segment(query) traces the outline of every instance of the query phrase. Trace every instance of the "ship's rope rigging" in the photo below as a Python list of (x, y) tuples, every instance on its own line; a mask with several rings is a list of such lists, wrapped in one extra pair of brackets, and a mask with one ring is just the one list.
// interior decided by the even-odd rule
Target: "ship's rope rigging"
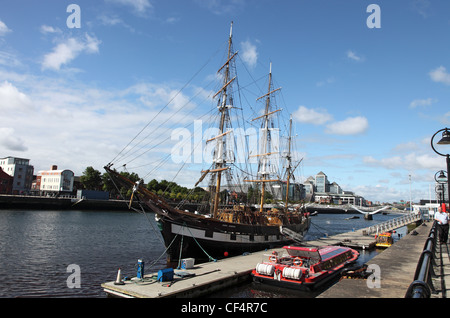
[[(223, 51), (223, 43), (220, 46), (194, 74), (170, 99), (159, 111), (156, 116), (151, 119), (129, 142), (109, 163), (114, 163), (120, 159), (136, 147), (136, 145), (128, 149), (132, 144), (136, 140), (137, 140), (139, 136), (143, 134), (146, 129), (156, 120), (163, 111), (167, 109), (182, 92), (188, 87), (189, 87), (196, 77), (212, 62), (214, 58), (219, 52)], [(179, 109), (184, 108), (188, 103), (187, 103)], [(211, 80), (210, 84), (213, 82)], [(145, 140), (146, 138), (142, 139)]]
[[(172, 123), (170, 118), (159, 120), (162, 115), (182, 92), (186, 90), (222, 49), (223, 44), (200, 68), (171, 98), (157, 113), (126, 145), (110, 162), (118, 167), (126, 167), (130, 170), (152, 167), (141, 179), (145, 179), (159, 170), (171, 160), (171, 153), (167, 153), (161, 157), (154, 157), (145, 163), (138, 163), (138, 159), (170, 142), (171, 138), (170, 131), (180, 127), (179, 122)], [(233, 120), (226, 118), (225, 129), (232, 130), (235, 124), (247, 131), (248, 126), (259, 130), (261, 126), (250, 119), (261, 115), (260, 111), (256, 109), (256, 97), (263, 95), (268, 82), (263, 83), (267, 78), (267, 74), (255, 79), (247, 67), (245, 62), (241, 59), (239, 54), (235, 54), (238, 61), (250, 79), (246, 84), (241, 86), (237, 77), (229, 94), (230, 101), (234, 106), (234, 98), (237, 97), (238, 105), (226, 110), (233, 113)], [(247, 160), (238, 163), (236, 157), (232, 158), (225, 164), (231, 168), (224, 172), (226, 187), (230, 188), (233, 182), (236, 189), (244, 190), (243, 178), (249, 178), (256, 179), (257, 175), (253, 170), (257, 168)], [(174, 111), (173, 115), (181, 114), (197, 97), (204, 97), (202, 102), (211, 101), (213, 93), (218, 90), (211, 87), (215, 85), (224, 85), (217, 81), (217, 77), (211, 79), (205, 86)], [(210, 125), (202, 129), (214, 128), (218, 121), (217, 107), (209, 107), (207, 112), (197, 118)], [(249, 139), (255, 136), (241, 134), (232, 138), (242, 138), (238, 143), (249, 149)], [(285, 121), (279, 119), (284, 115), (284, 111), (275, 117), (279, 121), (275, 124), (271, 121), (271, 128), (276, 126), (286, 131)], [(181, 163), (171, 179), (175, 181), (187, 164), (187, 161)], [(230, 65), (229, 71), (231, 76), (236, 77), (236, 66), (229, 61)], [(204, 140), (192, 146), (191, 157), (196, 149), (203, 144)], [(278, 93), (269, 95), (276, 105), (279, 101), (275, 99), (275, 95), (283, 95)], [(180, 126), (187, 129), (193, 126), (192, 122)], [(204, 92), (209, 90), (209, 95), (201, 96)], [(277, 177), (281, 178), (282, 173), (278, 170)], [(256, 93), (250, 88), (256, 88)], [(156, 134), (158, 138), (152, 138)], [(136, 165), (130, 166), (131, 162)], [(252, 94), (254, 98), (249, 99)], [(283, 110), (288, 108), (284, 106)]]

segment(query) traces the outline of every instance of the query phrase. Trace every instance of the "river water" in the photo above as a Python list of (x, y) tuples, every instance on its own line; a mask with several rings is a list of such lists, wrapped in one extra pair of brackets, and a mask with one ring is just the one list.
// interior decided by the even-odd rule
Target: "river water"
[[(115, 280), (119, 267), (123, 276), (135, 277), (138, 258), (145, 260), (145, 273), (155, 272), (165, 267), (164, 247), (152, 213), (140, 214), (133, 212), (61, 211), (0, 210), (0, 297), (106, 297), (100, 285), (105, 282)], [(362, 216), (358, 219), (348, 220), (349, 214), (323, 214), (312, 217), (312, 225), (306, 239), (313, 240), (326, 234), (331, 235), (366, 227), (396, 217), (395, 215), (375, 215), (373, 221), (364, 220)], [(314, 294), (297, 294), (276, 289), (269, 289), (252, 283), (216, 294), (211, 297), (312, 297)], [(361, 252), (360, 263), (366, 262), (380, 251)]]

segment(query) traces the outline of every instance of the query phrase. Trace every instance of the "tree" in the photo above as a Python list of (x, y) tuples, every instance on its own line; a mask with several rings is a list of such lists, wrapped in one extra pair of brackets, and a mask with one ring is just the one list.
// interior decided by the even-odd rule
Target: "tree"
[[(103, 190), (105, 191), (109, 191), (111, 197), (116, 198), (116, 197), (121, 199), (122, 198), (128, 199), (131, 197), (132, 191), (132, 187), (127, 187), (121, 186), (123, 185), (118, 182), (114, 182), (111, 178), (111, 177), (108, 173), (104, 173), (102, 176), (103, 184)], [(140, 177), (135, 173), (121, 172), (119, 173), (134, 182), (139, 181)], [(115, 188), (120, 186), (120, 189)]]
[(81, 183), (85, 189), (90, 190), (99, 190), (101, 189), (103, 184), (101, 174), (98, 170), (94, 169), (91, 165), (85, 169), (85, 170), (80, 178)]
[(159, 183), (156, 179), (152, 179), (147, 185), (147, 189), (151, 191), (156, 192), (159, 190)]

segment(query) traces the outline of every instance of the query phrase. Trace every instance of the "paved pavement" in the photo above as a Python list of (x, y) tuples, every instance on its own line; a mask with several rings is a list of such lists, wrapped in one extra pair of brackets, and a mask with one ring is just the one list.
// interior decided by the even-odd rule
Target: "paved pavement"
[(416, 268), (426, 240), (429, 234), (432, 223), (430, 222), (425, 226), (421, 225), (415, 229), (417, 235), (408, 234), (389, 248), (379, 254), (367, 263), (375, 273), (367, 279), (343, 279), (320, 295), (317, 298), (404, 298), (409, 286), (413, 281)]
[(447, 243), (436, 246), (436, 265), (433, 267), (435, 275), (432, 279), (433, 284), (435, 291), (432, 293), (431, 298), (446, 298), (450, 296), (450, 260), (449, 247)]

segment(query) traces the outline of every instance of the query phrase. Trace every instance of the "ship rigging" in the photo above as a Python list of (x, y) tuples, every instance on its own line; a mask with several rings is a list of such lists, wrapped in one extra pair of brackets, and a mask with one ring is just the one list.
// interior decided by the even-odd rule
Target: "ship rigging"
[[(132, 191), (131, 200), (137, 200), (142, 208), (154, 212), (167, 249), (168, 261), (172, 262), (187, 257), (206, 258), (220, 258), (226, 255), (235, 255), (284, 245), (292, 241), (280, 231), (280, 226), (296, 233), (301, 237), (308, 231), (310, 224), (309, 214), (302, 205), (289, 205), (288, 199), (290, 182), (293, 178), (293, 172), (298, 164), (292, 164), (292, 119), (289, 120), (289, 135), (287, 149), (283, 152), (279, 134), (275, 119), (283, 111), (274, 104), (275, 96), (282, 89), (273, 87), (272, 64), (269, 72), (267, 90), (257, 97), (255, 103), (263, 103), (263, 113), (243, 120), (244, 108), (235, 106), (235, 93), (241, 94), (242, 88), (236, 89), (238, 82), (235, 61), (239, 54), (233, 50), (233, 25), (231, 25), (227, 46), (226, 59), (217, 72), (221, 82), (220, 88), (211, 96), (216, 102), (216, 107), (207, 113), (216, 113), (218, 126), (216, 133), (205, 140), (201, 140), (201, 144), (211, 150), (212, 158), (209, 167), (201, 170), (198, 181), (192, 180), (196, 187), (209, 179), (205, 193), (210, 195), (210, 199), (202, 201), (203, 204), (194, 211), (183, 208), (181, 204), (174, 205), (165, 198), (163, 194), (154, 193), (145, 187), (143, 180), (133, 180), (113, 168), (121, 160), (139, 156), (148, 152), (155, 146), (149, 146), (152, 141), (157, 145), (163, 144), (167, 139), (155, 143), (154, 139), (140, 146), (135, 143), (143, 132), (155, 119), (150, 122), (105, 168), (118, 188), (123, 187)], [(235, 124), (249, 124), (254, 128), (259, 121), (259, 138), (246, 136), (242, 131), (235, 128)], [(284, 185), (286, 190), (285, 199), (278, 204), (266, 204), (276, 191), (281, 192)], [(241, 114), (241, 119), (233, 120), (230, 112), (237, 112)], [(185, 160), (176, 174), (190, 165)], [(258, 202), (252, 202), (250, 192), (258, 197)], [(252, 172), (252, 165), (258, 166), (256, 173)], [(163, 165), (157, 164), (159, 170)], [(160, 113), (167, 109), (165, 106)], [(280, 163), (283, 159), (285, 164)]]

